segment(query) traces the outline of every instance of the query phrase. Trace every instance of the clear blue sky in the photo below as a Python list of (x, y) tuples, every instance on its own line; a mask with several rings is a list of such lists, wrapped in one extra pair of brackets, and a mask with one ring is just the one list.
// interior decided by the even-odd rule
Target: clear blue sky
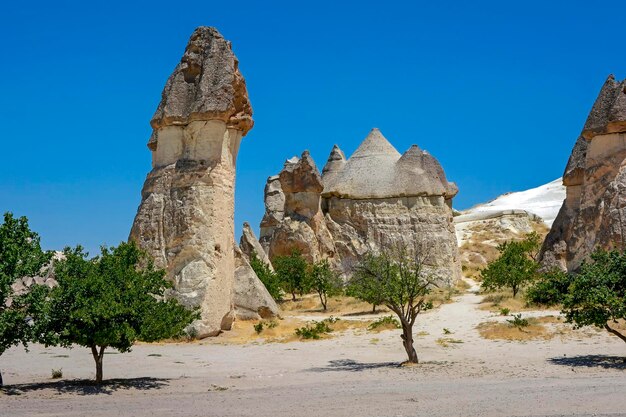
[(149, 121), (159, 101), (165, 81), (181, 57), (189, 35), (197, 25), (215, 26), (232, 42), (248, 84), (256, 125), (242, 143), (238, 161), (236, 204), (237, 230), (245, 219), (257, 228), (263, 213), (263, 189), (266, 178), (280, 170), (285, 159), (308, 148), (321, 169), (334, 142), (349, 155), (375, 126), (403, 153), (414, 142), (437, 157), (460, 190), (453, 204), (461, 210), (505, 192), (530, 188), (559, 177), (588, 112), (608, 73), (626, 78), (626, 54), (623, 49), (625, 2), (552, 1), (344, 2), (145, 1), (70, 2), (56, 1), (5, 2), (0, 13), (0, 40), (2, 60), (0, 67), (0, 110), (2, 157), (0, 168), (0, 210), (28, 216), (47, 249), (80, 243), (93, 252), (102, 244), (116, 244), (127, 238), (140, 198), (140, 189), (151, 165), (146, 143), (150, 134)]

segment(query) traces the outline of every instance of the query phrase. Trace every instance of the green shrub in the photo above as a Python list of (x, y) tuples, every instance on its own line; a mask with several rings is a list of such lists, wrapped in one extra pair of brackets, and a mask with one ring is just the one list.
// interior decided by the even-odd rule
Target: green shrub
[(516, 327), (521, 330), (524, 327), (528, 327), (530, 323), (529, 323), (528, 319), (522, 317), (521, 313), (518, 314), (514, 315), (513, 314), (513, 319), (509, 319), (505, 320), (513, 327)]
[(508, 308), (501, 308), (500, 311), (500, 315), (504, 316), (508, 316), (510, 313), (510, 309)]
[(259, 334), (263, 331), (264, 327), (264, 326), (263, 322), (259, 322), (253, 326), (256, 333)]
[(401, 326), (398, 320), (392, 316), (383, 316), (371, 323), (368, 327), (369, 330), (374, 330), (380, 327), (388, 327), (388, 326), (396, 328), (400, 328)]
[(304, 339), (320, 339), (321, 335), (332, 332), (332, 328), (328, 324), (327, 320), (312, 323), (300, 328), (295, 329), (295, 334), (300, 337)]
[(51, 378), (54, 379), (59, 379), (63, 377), (63, 375), (62, 368), (58, 369), (52, 369), (51, 372)]

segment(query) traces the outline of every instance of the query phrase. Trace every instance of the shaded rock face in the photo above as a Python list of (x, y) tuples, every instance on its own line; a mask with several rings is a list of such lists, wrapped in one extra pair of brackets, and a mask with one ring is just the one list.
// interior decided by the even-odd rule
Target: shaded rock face
[(569, 271), (576, 270), (587, 256), (597, 248), (624, 248), (626, 244), (624, 240), (626, 233), (626, 201), (623, 196), (626, 189), (626, 169), (624, 165), (626, 157), (626, 81), (618, 82), (611, 74), (605, 83), (589, 115), (582, 132), (575, 144), (564, 173), (563, 182), (567, 191), (566, 198), (552, 227), (544, 242), (540, 256), (541, 261), (545, 267), (555, 267)]
[(245, 258), (249, 262), (252, 257), (256, 256), (264, 263), (273, 271), (274, 270), (269, 258), (257, 239), (252, 229), (248, 222), (244, 222), (242, 230), (242, 234), (239, 246)]
[(259, 279), (250, 265), (244, 254), (239, 247), (235, 246), (234, 294), (233, 298), (235, 309), (235, 315), (237, 319), (250, 320), (258, 320), (278, 316), (280, 312), (279, 308), (263, 284)]
[(271, 258), (289, 254), (293, 248), (300, 250), (310, 263), (327, 258), (332, 265), (346, 275), (350, 275), (355, 264), (368, 252), (377, 253), (401, 244), (410, 249), (426, 250), (431, 270), (444, 283), (452, 283), (460, 277), (459, 256), (452, 218), (451, 201), (457, 191), (456, 185), (448, 182), (442, 168), (435, 158), (414, 146), (401, 156), (378, 130), (374, 129), (348, 160), (336, 145), (332, 150), (321, 175), (307, 151), (301, 157), (288, 160), (279, 176), (269, 178), (266, 187), (266, 212), (261, 225), (260, 243)]
[(215, 335), (231, 326), (234, 316), (233, 297), (235, 269), (234, 218), (234, 187), (236, 159), (241, 139), (253, 125), (252, 114), (244, 80), (238, 69), (238, 62), (229, 44), (215, 28), (199, 27), (193, 33), (181, 60), (168, 80), (162, 94), (162, 99), (151, 122), (153, 130), (148, 146), (152, 153), (152, 170), (148, 175), (142, 191), (142, 199), (129, 236), (154, 257), (156, 265), (167, 269), (167, 276), (174, 284), (173, 295), (185, 305), (201, 308), (201, 319), (193, 324), (200, 337)]

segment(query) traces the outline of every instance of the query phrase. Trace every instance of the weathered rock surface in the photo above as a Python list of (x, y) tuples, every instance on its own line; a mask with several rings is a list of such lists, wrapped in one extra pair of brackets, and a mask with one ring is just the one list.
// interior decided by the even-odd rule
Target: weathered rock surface
[(256, 320), (278, 316), (280, 312), (279, 308), (263, 284), (259, 279), (250, 265), (243, 252), (235, 244), (235, 269), (234, 292), (234, 301), (236, 318), (246, 320), (254, 319)]
[(349, 276), (353, 267), (366, 252), (375, 252), (400, 244), (414, 250), (427, 246), (430, 255), (429, 266), (442, 282), (451, 283), (460, 277), (459, 257), (452, 219), (451, 200), (458, 191), (455, 185), (447, 181), (443, 170), (435, 158), (415, 146), (402, 155), (374, 128), (348, 161), (338, 147), (334, 145), (321, 176), (308, 151), (287, 161), (279, 176), (269, 178), (266, 187), (266, 213), (261, 224), (261, 244), (271, 259), (277, 256), (289, 254), (293, 248), (300, 250), (310, 262), (326, 258), (339, 270)]
[(249, 224), (250, 223), (244, 222), (242, 230), (242, 234), (239, 246), (245, 257), (248, 262), (249, 262), (253, 255), (255, 256), (269, 267), (273, 272), (273, 267), (268, 256), (261, 246)]
[(152, 153), (152, 170), (148, 175), (142, 191), (142, 199), (129, 237), (153, 256), (157, 266), (166, 268), (168, 277), (174, 284), (173, 295), (185, 305), (201, 308), (201, 319), (193, 324), (200, 337), (215, 335), (230, 328), (234, 317), (235, 254), (234, 233), (234, 187), (236, 159), (241, 139), (253, 125), (251, 109), (244, 80), (230, 45), (215, 28), (199, 27), (193, 33), (180, 62), (168, 80), (162, 94), (162, 99), (151, 122), (153, 130), (148, 146)]
[(597, 248), (624, 248), (626, 229), (626, 202), (622, 196), (626, 188), (626, 169), (624, 165), (626, 157), (626, 81), (619, 82), (611, 75), (604, 84), (583, 128), (581, 135), (577, 140), (565, 170), (563, 183), (567, 188), (567, 196), (542, 248), (540, 258), (545, 267), (556, 267), (570, 271), (577, 269), (585, 258)]

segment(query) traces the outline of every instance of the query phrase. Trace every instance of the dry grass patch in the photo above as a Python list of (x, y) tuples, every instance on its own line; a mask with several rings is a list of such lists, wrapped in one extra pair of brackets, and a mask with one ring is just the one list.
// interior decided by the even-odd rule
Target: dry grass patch
[(482, 338), (493, 340), (526, 341), (531, 340), (548, 340), (555, 336), (555, 332), (551, 332), (544, 324), (547, 320), (543, 318), (526, 318), (528, 325), (524, 327), (517, 327), (507, 322), (503, 323), (499, 322), (486, 322), (480, 323), (477, 328)]
[(305, 313), (309, 314), (332, 315), (338, 316), (345, 315), (358, 315), (375, 314), (388, 312), (387, 308), (383, 306), (377, 306), (374, 313), (372, 305), (352, 297), (346, 296), (341, 296), (331, 297), (328, 301), (327, 310), (324, 311), (317, 295), (313, 294), (308, 294), (295, 301), (287, 300), (280, 302), (280, 306), (283, 312)]
[(463, 341), (459, 339), (450, 338), (446, 338), (444, 337), (445, 338), (440, 338), (435, 341), (437, 344), (445, 348), (449, 347), (463, 343)]
[(547, 307), (543, 306), (531, 305), (526, 302), (523, 290), (519, 292), (515, 298), (512, 296), (512, 292), (509, 290), (497, 291), (484, 294), (484, 296), (480, 304), (479, 309), (498, 313), (503, 309), (507, 309), (511, 312), (528, 311), (559, 310), (559, 306), (555, 306)]

